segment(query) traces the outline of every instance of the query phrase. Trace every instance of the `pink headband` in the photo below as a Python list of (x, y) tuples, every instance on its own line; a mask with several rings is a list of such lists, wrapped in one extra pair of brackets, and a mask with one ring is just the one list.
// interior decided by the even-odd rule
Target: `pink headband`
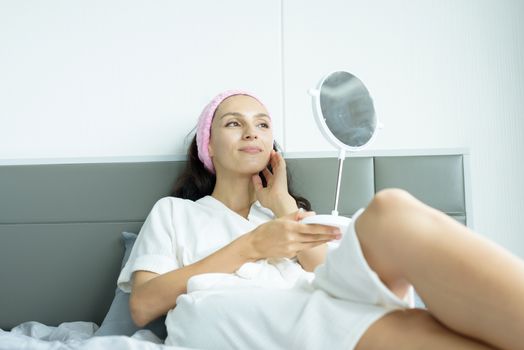
[(196, 139), (198, 151), (198, 156), (207, 170), (215, 175), (215, 171), (208, 149), (210, 139), (211, 127), (212, 121), (216, 110), (222, 101), (229, 97), (236, 95), (246, 95), (254, 98), (262, 104), (260, 100), (252, 94), (242, 90), (230, 90), (221, 93), (214, 97), (209, 104), (205, 107), (200, 116), (198, 121), (196, 133)]

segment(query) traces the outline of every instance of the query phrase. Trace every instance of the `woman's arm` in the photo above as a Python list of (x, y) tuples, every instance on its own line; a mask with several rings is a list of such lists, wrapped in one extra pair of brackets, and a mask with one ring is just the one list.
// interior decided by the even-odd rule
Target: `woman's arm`
[(157, 318), (176, 306), (176, 300), (178, 296), (186, 292), (186, 285), (190, 277), (198, 274), (216, 272), (231, 273), (235, 271), (244, 263), (252, 260), (249, 255), (250, 251), (249, 247), (248, 236), (244, 235), (205, 258), (195, 263), (160, 275), (149, 271), (137, 271), (133, 273), (132, 282), (132, 290), (130, 298), (130, 310), (132, 318), (137, 326), (142, 327)]

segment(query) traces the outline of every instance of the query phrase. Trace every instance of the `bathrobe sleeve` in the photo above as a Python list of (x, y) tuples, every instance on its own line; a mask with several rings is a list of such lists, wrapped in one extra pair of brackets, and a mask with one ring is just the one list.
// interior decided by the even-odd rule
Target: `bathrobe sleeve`
[(156, 202), (146, 219), (138, 235), (130, 255), (129, 259), (120, 274), (117, 283), (119, 288), (126, 292), (131, 292), (131, 281), (133, 272), (143, 270), (161, 274), (171, 271), (180, 267), (176, 259), (175, 235), (172, 216), (173, 210), (173, 200), (169, 197), (164, 197)]

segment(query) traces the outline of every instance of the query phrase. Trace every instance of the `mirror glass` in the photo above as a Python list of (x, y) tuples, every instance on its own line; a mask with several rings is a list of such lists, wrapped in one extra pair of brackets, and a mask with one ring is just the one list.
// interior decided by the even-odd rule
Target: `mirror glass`
[(377, 125), (377, 120), (372, 99), (366, 87), (357, 77), (350, 73), (343, 71), (339, 71), (329, 74), (321, 83), (319, 89), (319, 102), (321, 114), (326, 126), (335, 138), (349, 149), (360, 148), (370, 142), (375, 133)]

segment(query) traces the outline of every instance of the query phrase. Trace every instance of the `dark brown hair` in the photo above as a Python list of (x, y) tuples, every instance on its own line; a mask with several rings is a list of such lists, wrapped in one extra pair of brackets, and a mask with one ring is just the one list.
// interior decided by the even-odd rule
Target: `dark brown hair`
[[(216, 182), (216, 176), (207, 170), (198, 157), (198, 150), (195, 136), (192, 140), (187, 153), (187, 161), (185, 169), (176, 181), (172, 191), (171, 196), (178, 197), (195, 201), (207, 195), (211, 195)], [(295, 200), (298, 207), (308, 211), (311, 211), (311, 203), (305, 198), (295, 194), (292, 189), (292, 180), (289, 171), (287, 173), (288, 192)], [(264, 186), (266, 186), (266, 181), (261, 171), (259, 174), (262, 180)], [(272, 148), (279, 152), (279, 147), (275, 141)], [(270, 164), (268, 167), (270, 171), (272, 170)]]

